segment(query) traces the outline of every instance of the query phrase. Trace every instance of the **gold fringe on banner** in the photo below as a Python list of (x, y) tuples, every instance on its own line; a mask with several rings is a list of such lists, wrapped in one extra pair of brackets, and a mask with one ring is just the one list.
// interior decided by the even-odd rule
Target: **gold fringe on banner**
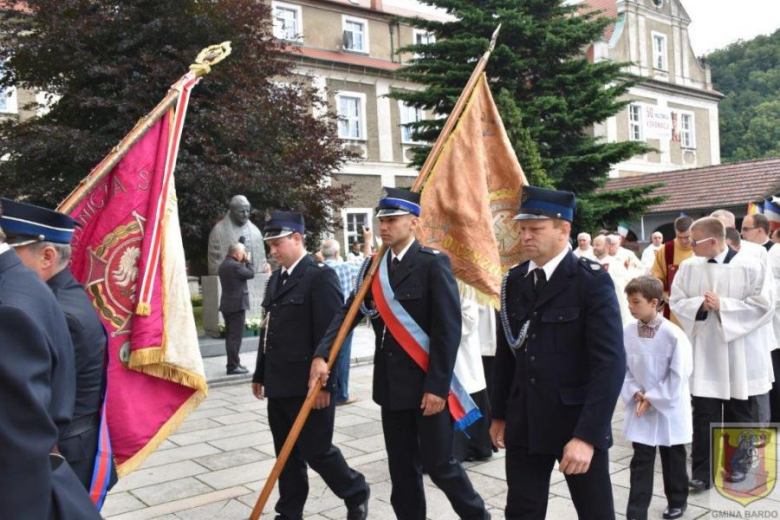
[(193, 394), (161, 428), (153, 438), (140, 450), (131, 458), (116, 467), (118, 476), (121, 478), (128, 475), (140, 466), (147, 457), (153, 453), (168, 436), (176, 430), (187, 416), (195, 410), (206, 397), (206, 392), (196, 391)]
[(471, 300), (482, 306), (491, 306), (497, 310), (500, 308), (499, 298), (485, 293), (477, 289), (473, 286), (467, 284), (461, 280), (456, 278), (459, 292), (463, 297)]

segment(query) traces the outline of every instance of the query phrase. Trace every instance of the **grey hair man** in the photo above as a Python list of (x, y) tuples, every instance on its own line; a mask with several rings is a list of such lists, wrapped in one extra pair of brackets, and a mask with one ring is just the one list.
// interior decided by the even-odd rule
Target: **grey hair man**
[(572, 251), (577, 256), (581, 258), (595, 259), (595, 255), (591, 243), (591, 235), (586, 232), (578, 233), (577, 240), (578, 247)]

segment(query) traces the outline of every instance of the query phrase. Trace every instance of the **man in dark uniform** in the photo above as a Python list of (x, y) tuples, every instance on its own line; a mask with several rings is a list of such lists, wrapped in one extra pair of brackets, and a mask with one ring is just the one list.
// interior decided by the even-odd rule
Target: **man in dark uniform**
[[(261, 337), (252, 387), (254, 395), (260, 399), (268, 396), (268, 419), (278, 456), (308, 393), (309, 367), (316, 347), (343, 301), (337, 274), (324, 264), (319, 264), (306, 252), (304, 242), (305, 229), (303, 215), (294, 212), (276, 211), (265, 225), (264, 240), (270, 245), (270, 254), (280, 266), (270, 277), (263, 304), (267, 318), (260, 332)], [(341, 453), (332, 443), (336, 402), (331, 397), (333, 385), (321, 393), (279, 478), (280, 497), (276, 504), (277, 519), (301, 520), (308, 491), (307, 464), (319, 474), (331, 490), (346, 503), (348, 520), (361, 520), (367, 517), (370, 490), (363, 476), (349, 467)]]
[(219, 309), (225, 321), (226, 329), (225, 337), (226, 341), (227, 367), (227, 375), (248, 373), (248, 369), (241, 364), (239, 355), (245, 326), (246, 312), (250, 306), (248, 285), (246, 280), (253, 279), (255, 275), (254, 268), (248, 256), (243, 243), (237, 242), (229, 245), (227, 255), (219, 267), (218, 272), (222, 291)]
[[(68, 464), (58, 452), (57, 445), (61, 430), (67, 429), (72, 415), (75, 392), (75, 377), (73, 351), (64, 316), (50, 290), (33, 272), (23, 266), (16, 254), (5, 241), (5, 235), (0, 228), (0, 382), (0, 469), (0, 503), (3, 507), (2, 518), (12, 520), (47, 519), (100, 519), (99, 514)], [(11, 224), (10, 220), (0, 224)]]
[(501, 318), (494, 372), (491, 436), (495, 445), (507, 449), (506, 464), (508, 490), (506, 519), (544, 519), (546, 513), (551, 472), (556, 460), (565, 476), (579, 518), (604, 520), (615, 517), (608, 463), (608, 448), (612, 445), (611, 420), (624, 378), (626, 365), (620, 312), (611, 278), (597, 262), (574, 256), (567, 248), (575, 206), (575, 196), (571, 193), (524, 186), (520, 213), (516, 216), (525, 255), (529, 260), (514, 267), (507, 273), (502, 286)]
[[(453, 422), (447, 402), (461, 335), (461, 314), (458, 290), (448, 257), (418, 243), (414, 234), (419, 222), (419, 194), (406, 190), (387, 188), (377, 210), (383, 244), (388, 247), (386, 258), (379, 260), (386, 262), (394, 298), (429, 339), (429, 361), (427, 370), (422, 370), (386, 326), (382, 316), (373, 307), (376, 295), (370, 293), (362, 307), (363, 312), (371, 317), (376, 336), (376, 349), (374, 359), (373, 400), (381, 406), (382, 421), (392, 485), (391, 503), (397, 517), (404, 520), (425, 520), (426, 506), (422, 474), (424, 468), (438, 487), (444, 492), (460, 518), (471, 519), (490, 518), (482, 499), (472, 486), (466, 473), (453, 456)], [(354, 299), (354, 294), (334, 319), (318, 348), (312, 367), (310, 386), (329, 383), (326, 360), (334, 340)], [(354, 328), (363, 317), (359, 314), (349, 327)], [(363, 274), (372, 260), (368, 259), (363, 267)]]
[[(86, 489), (90, 487), (98, 445), (100, 417), (104, 386), (104, 367), (107, 338), (102, 324), (84, 289), (73, 277), (68, 266), (71, 254), (70, 244), (76, 222), (67, 215), (33, 205), (3, 199), (4, 212), (3, 221), (12, 246), (25, 266), (33, 270), (51, 289), (65, 315), (73, 346), (73, 354), (75, 358), (76, 390), (73, 418), (69, 427), (60, 437), (59, 448)], [(112, 462), (108, 490), (116, 483), (116, 473)], [(22, 221), (26, 227), (18, 226)]]

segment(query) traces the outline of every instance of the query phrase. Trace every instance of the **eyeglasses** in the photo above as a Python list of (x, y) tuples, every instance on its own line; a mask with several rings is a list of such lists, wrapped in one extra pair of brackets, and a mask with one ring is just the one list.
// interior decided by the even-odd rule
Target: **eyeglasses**
[(703, 243), (714, 239), (713, 237), (708, 237), (698, 240), (692, 240), (691, 238), (691, 243), (692, 247), (695, 247)]
[(742, 226), (741, 231), (743, 233), (747, 231), (758, 229), (756, 227)]

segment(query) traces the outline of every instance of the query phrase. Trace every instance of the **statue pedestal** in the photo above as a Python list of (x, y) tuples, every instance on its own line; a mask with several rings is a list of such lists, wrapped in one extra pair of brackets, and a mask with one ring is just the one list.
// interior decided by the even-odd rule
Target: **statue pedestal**
[[(201, 277), (201, 289), (203, 297), (203, 321), (205, 332), (210, 336), (215, 338), (220, 336), (219, 327), (224, 321), (219, 310), (219, 303), (221, 295), (221, 287), (218, 276), (211, 275)], [(262, 273), (257, 273), (253, 279), (247, 281), (249, 291), (250, 303), (250, 308), (246, 314), (247, 319), (259, 317), (261, 312), (261, 305), (263, 300), (266, 281), (269, 275)]]

